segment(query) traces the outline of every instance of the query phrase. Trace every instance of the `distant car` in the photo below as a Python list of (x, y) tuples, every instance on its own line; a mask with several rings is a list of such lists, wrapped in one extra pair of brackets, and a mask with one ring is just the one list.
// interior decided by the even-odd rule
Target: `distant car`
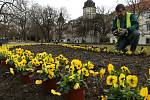
[(3, 38), (0, 38), (0, 44), (4, 44), (9, 42), (8, 41), (9, 39), (5, 37), (1, 37)]

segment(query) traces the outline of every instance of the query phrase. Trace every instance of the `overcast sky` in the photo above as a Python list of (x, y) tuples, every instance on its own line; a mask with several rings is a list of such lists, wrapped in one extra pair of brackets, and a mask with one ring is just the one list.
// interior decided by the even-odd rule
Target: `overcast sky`
[[(70, 14), (72, 20), (73, 19), (78, 18), (78, 17), (83, 15), (83, 10), (84, 2), (88, 0), (29, 0), (30, 4), (37, 3), (43, 6), (45, 6), (50, 5), (51, 7), (58, 8), (58, 9), (62, 7), (66, 7), (69, 14)], [(114, 10), (115, 6), (119, 3), (121, 3), (125, 4), (125, 0), (93, 0), (95, 3), (96, 7), (99, 6), (97, 7), (102, 7), (102, 6), (108, 9), (109, 10)]]

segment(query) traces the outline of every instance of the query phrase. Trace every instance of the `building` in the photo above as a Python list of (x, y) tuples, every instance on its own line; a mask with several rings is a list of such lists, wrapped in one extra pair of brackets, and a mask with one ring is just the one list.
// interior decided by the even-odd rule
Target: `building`
[(150, 44), (150, 1), (148, 0), (144, 0), (143, 5), (143, 7), (144, 5), (143, 10), (141, 14), (141, 20), (140, 18), (141, 23), (140, 21), (141, 24), (141, 30), (142, 34), (140, 36), (139, 44)]
[(67, 23), (64, 24), (62, 29), (61, 36), (61, 41), (64, 42), (81, 43), (99, 43), (101, 39), (100, 40), (101, 35), (99, 33), (98, 29), (100, 29), (98, 24), (99, 24), (100, 17), (101, 15), (96, 13), (96, 8), (95, 3), (91, 0), (86, 0), (88, 1), (84, 2), (83, 11), (83, 15), (77, 18), (78, 19), (71, 20)]

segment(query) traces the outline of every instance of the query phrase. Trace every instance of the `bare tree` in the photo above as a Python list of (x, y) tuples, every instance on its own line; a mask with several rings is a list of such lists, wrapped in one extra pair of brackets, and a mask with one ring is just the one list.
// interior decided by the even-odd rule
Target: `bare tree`
[(29, 12), (30, 27), (30, 35), (31, 39), (37, 41), (41, 39), (42, 40), (43, 39), (42, 32), (43, 34), (42, 23), (42, 16), (41, 18), (43, 8), (38, 4), (33, 4), (30, 9)]
[(126, 1), (128, 5), (128, 9), (132, 11), (134, 13), (138, 15), (138, 18), (140, 16), (143, 11), (145, 7), (144, 8), (145, 4), (144, 6), (144, 0), (126, 0)]
[(21, 34), (22, 39), (26, 41), (27, 39), (27, 23), (29, 19), (28, 16), (28, 10), (27, 1), (23, 0), (19, 0), (15, 3), (17, 6), (18, 7), (22, 10), (13, 9), (15, 10), (13, 12), (15, 16), (12, 16), (12, 17), (14, 20), (14, 22), (17, 26), (19, 30), (20, 36)]
[(52, 38), (52, 36), (51, 38), (49, 33), (51, 29), (52, 31), (52, 28), (55, 24), (57, 20), (58, 14), (57, 16), (57, 11), (52, 8), (53, 7), (48, 6), (47, 7), (43, 9), (43, 15), (42, 13), (43, 17), (42, 15), (43, 23), (43, 28), (45, 32), (44, 36), (45, 34), (45, 38), (47, 42), (51, 40)]
[(87, 34), (89, 28), (87, 27), (89, 26), (87, 22), (89, 21), (87, 20), (80, 19), (78, 23), (74, 23), (77, 24), (75, 26), (77, 27), (76, 32), (76, 34), (80, 37), (82, 37), (82, 43), (86, 42), (83, 40), (86, 38), (86, 34)]
[[(68, 19), (69, 17), (66, 9), (65, 8), (61, 8), (61, 10), (57, 10), (49, 6), (45, 7), (43, 7), (38, 4), (33, 4), (29, 9), (27, 0), (0, 0), (0, 29), (3, 34), (4, 32), (6, 36), (7, 35), (10, 33), (16, 33), (16, 35), (8, 35), (11, 36), (16, 36), (19, 38), (21, 38), (26, 41), (28, 39), (39, 41), (37, 40), (45, 41), (49, 42), (48, 41), (52, 40), (52, 37), (50, 33), (51, 29), (52, 31), (52, 27), (54, 28), (57, 24), (57, 20), (59, 16), (59, 13), (57, 12), (62, 12), (65, 19)], [(3, 28), (3, 32), (2, 30)]]
[[(5, 23), (5, 26), (9, 26), (8, 27), (13, 25), (17, 30), (17, 32), (21, 34), (24, 40), (26, 40), (26, 30), (27, 16), (28, 10), (27, 5), (27, 1), (25, 0), (3, 0), (2, 2), (1, 0), (0, 14), (4, 17), (1, 17), (1, 24), (4, 23)], [(6, 32), (7, 34), (9, 33), (7, 32)], [(12, 28), (7, 28), (10, 29)]]
[(33, 6), (31, 7), (29, 15), (30, 15), (31, 29), (33, 30), (31, 30), (33, 34), (32, 33), (33, 38), (35, 35), (35, 39), (36, 41), (40, 39), (42, 41), (47, 41), (47, 42), (51, 40), (52, 38), (50, 32), (52, 30), (52, 26), (53, 28), (56, 24), (56, 23), (58, 16), (57, 11), (53, 8), (49, 6), (45, 7), (42, 7), (38, 4), (33, 4), (35, 5), (31, 5)]
[(11, 15), (15, 16), (13, 13), (14, 10), (17, 10), (22, 12), (26, 9), (24, 7), (26, 6), (24, 6), (27, 1), (23, 0), (0, 0), (0, 14), (6, 16)]
[(96, 31), (100, 32), (99, 33), (99, 38), (100, 42), (105, 42), (103, 41), (107, 40), (107, 34), (110, 33), (111, 29), (111, 23), (113, 16), (112, 18), (112, 13), (108, 10), (107, 10), (103, 7), (97, 7), (98, 19), (97, 23), (95, 27)]

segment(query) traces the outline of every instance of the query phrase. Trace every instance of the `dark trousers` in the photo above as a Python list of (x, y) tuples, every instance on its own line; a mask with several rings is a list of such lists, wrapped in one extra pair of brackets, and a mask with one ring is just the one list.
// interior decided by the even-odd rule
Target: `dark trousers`
[(130, 49), (133, 53), (135, 51), (138, 44), (140, 34), (139, 31), (135, 31), (131, 33), (128, 33), (128, 36), (119, 37), (118, 42), (117, 40), (117, 45), (116, 46), (117, 50), (125, 52), (126, 51), (126, 47), (129, 45), (131, 45)]

